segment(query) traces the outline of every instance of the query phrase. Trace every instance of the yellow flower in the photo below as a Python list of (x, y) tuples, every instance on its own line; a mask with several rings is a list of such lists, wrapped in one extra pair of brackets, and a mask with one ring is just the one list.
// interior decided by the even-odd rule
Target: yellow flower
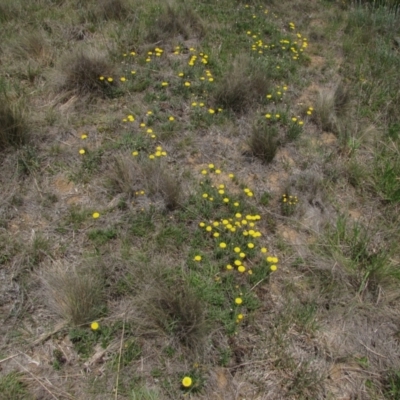
[(212, 227), (211, 226), (207, 226), (206, 229), (206, 231), (210, 232), (211, 230), (212, 232)]
[(166, 87), (164, 86), (168, 86), (168, 82), (163, 82), (162, 81), (161, 86)]
[(207, 170), (203, 170), (202, 169), (201, 174), (206, 175), (207, 174)]
[(196, 261), (201, 261), (202, 257), (200, 255), (196, 255), (193, 260)]
[(132, 154), (133, 156), (137, 156), (139, 154), (138, 151), (133, 151)]
[(246, 256), (246, 254), (242, 252), (238, 255), (242, 258), (245, 258)]
[(219, 244), (220, 249), (221, 248), (226, 248), (227, 247), (226, 243), (222, 242)]
[(108, 76), (107, 81), (111, 83), (112, 81), (113, 83), (113, 78), (111, 77), (109, 77)]
[(172, 116), (171, 115), (168, 119), (170, 120), (168, 121), (173, 121), (176, 119)]
[(216, 174), (220, 174), (221, 172), (221, 170), (217, 169), (215, 171)]
[(233, 269), (232, 265), (228, 264), (226, 267), (228, 270), (232, 270)]
[(103, 81), (105, 79), (104, 76), (100, 76), (99, 79), (99, 80)]
[(199, 225), (200, 227), (204, 227), (205, 225), (205, 223), (204, 222), (200, 222)]
[(236, 266), (239, 266), (243, 263), (239, 260), (235, 260), (234, 263)]
[(241, 273), (244, 273), (246, 270), (246, 268), (242, 265), (238, 267), (238, 271)]
[(179, 78), (180, 77), (183, 77), (185, 75), (183, 74), (185, 73), (182, 72), (178, 73)]
[(137, 73), (135, 72), (137, 71), (132, 70), (131, 73), (132, 75)]
[(276, 114), (275, 116), (278, 120), (280, 118), (280, 114)]
[(98, 328), (100, 327), (98, 322), (95, 321), (91, 323), (91, 329), (95, 331), (96, 330), (100, 329)]
[(120, 77), (120, 81), (123, 82), (127, 81), (126, 80), (126, 78), (124, 77)]
[(271, 94), (267, 94), (266, 97), (267, 98), (269, 99), (273, 97), (272, 96)]
[(229, 178), (233, 179), (234, 178), (234, 174), (232, 173), (231, 173), (227, 176), (229, 176)]
[(224, 203), (228, 203), (229, 202), (229, 198), (224, 198), (223, 201)]
[(297, 121), (297, 118), (296, 117), (292, 117), (292, 121), (295, 122)]
[(276, 271), (277, 270), (277, 266), (275, 265), (271, 265), (270, 268), (271, 271)]
[(262, 249), (261, 247), (261, 252), (263, 253), (267, 253), (267, 248), (263, 247)]
[(186, 82), (183, 84), (187, 87), (191, 86), (190, 82)]
[(88, 137), (87, 134), (82, 134), (81, 137), (82, 140), (86, 139)]
[(239, 205), (239, 202), (235, 202), (234, 205), (236, 207), (240, 206)]
[(182, 386), (186, 388), (189, 388), (192, 384), (192, 379), (189, 377), (185, 376), (182, 381)]
[(211, 114), (214, 114), (215, 112), (215, 110), (214, 109), (210, 109), (207, 111)]
[(252, 243), (248, 243), (248, 248), (252, 249), (253, 247), (254, 249), (254, 244)]
[(209, 194), (206, 193), (202, 194), (203, 199), (204, 198), (207, 198), (209, 196), (207, 195)]
[(95, 219), (99, 218), (100, 214), (98, 212), (94, 212), (92, 215), (93, 218)]
[(214, 164), (210, 164), (208, 165), (209, 169), (213, 169), (214, 168)]
[(221, 235), (217, 232), (216, 231), (213, 235), (215, 238), (216, 236), (216, 238), (220, 236)]
[(237, 317), (238, 320), (242, 320), (243, 318), (243, 314), (238, 314)]
[(85, 150), (84, 149), (80, 149), (79, 152), (79, 154), (83, 155), (84, 153), (85, 155)]
[(238, 297), (236, 298), (235, 299), (235, 304), (239, 305), (242, 304), (243, 301), (242, 298)]
[(269, 119), (271, 118), (271, 114), (267, 113), (266, 115), (265, 113), (265, 117), (268, 119)]

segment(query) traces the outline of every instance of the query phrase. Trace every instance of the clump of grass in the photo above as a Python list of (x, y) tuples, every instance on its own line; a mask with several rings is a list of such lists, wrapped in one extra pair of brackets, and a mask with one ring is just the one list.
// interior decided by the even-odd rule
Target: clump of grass
[(259, 124), (254, 126), (250, 137), (248, 143), (250, 147), (252, 154), (262, 160), (263, 163), (270, 163), (274, 158), (278, 149), (277, 130), (273, 127), (266, 124)]
[(344, 126), (344, 120), (350, 99), (348, 88), (340, 81), (333, 89), (320, 90), (315, 107), (314, 120), (319, 125), (322, 130), (331, 131), (334, 133), (340, 133)]
[(123, 20), (127, 18), (130, 14), (130, 10), (126, 1), (124, 0), (102, 0), (95, 3), (95, 11), (94, 15), (96, 20)]
[(179, 207), (182, 193), (180, 182), (176, 176), (166, 170), (162, 163), (152, 161), (145, 163), (141, 166), (148, 192), (151, 195), (155, 195), (160, 194), (162, 197), (166, 207), (169, 210), (173, 210)]
[(123, 193), (129, 198), (133, 197), (138, 191), (144, 190), (145, 194), (154, 197), (160, 196), (168, 210), (173, 210), (179, 207), (182, 191), (179, 179), (166, 169), (164, 164), (156, 160), (145, 160), (141, 162), (135, 160), (128, 156), (119, 156), (115, 158), (108, 176), (108, 186), (116, 193)]
[(167, 5), (155, 21), (154, 20), (149, 28), (149, 32), (147, 36), (147, 40), (153, 42), (153, 41), (164, 40), (167, 38), (173, 38), (179, 36), (186, 40), (192, 37), (202, 38), (205, 33), (205, 29), (203, 23), (198, 15), (193, 10), (190, 5), (183, 5), (179, 7), (174, 7)]
[(56, 314), (75, 325), (83, 324), (98, 318), (104, 308), (103, 303), (104, 299), (103, 282), (99, 273), (92, 269), (86, 268), (74, 268), (76, 267), (64, 268), (61, 266), (55, 266), (44, 273), (42, 279), (48, 299), (48, 303)]
[(11, 104), (7, 98), (0, 98), (0, 152), (10, 146), (19, 147), (27, 143), (29, 137), (21, 105), (17, 104)]
[(39, 32), (34, 32), (27, 35), (21, 36), (15, 44), (14, 43), (13, 52), (14, 56), (18, 57), (18, 58), (27, 60), (32, 59), (41, 62), (46, 65), (52, 62), (53, 54), (45, 39)]
[[(74, 54), (64, 58), (61, 64), (62, 81), (60, 85), (61, 89), (81, 96), (92, 95), (106, 95), (115, 84), (114, 79), (110, 82), (106, 79), (112, 76), (113, 69), (109, 61), (103, 56), (96, 54), (87, 54), (80, 50)], [(103, 76), (104, 80), (99, 79)]]
[(0, 378), (0, 391), (2, 398), (6, 399), (21, 400), (26, 400), (33, 399), (33, 396), (30, 396), (26, 389), (26, 385), (22, 382), (22, 375), (16, 372), (12, 372), (6, 375), (5, 375)]
[(255, 103), (263, 98), (268, 92), (270, 84), (266, 71), (261, 68), (252, 60), (248, 56), (240, 55), (234, 59), (232, 68), (227, 72), (214, 92), (214, 102), (224, 108), (229, 109), (237, 113), (245, 112)]
[(157, 324), (164, 330), (175, 337), (181, 343), (192, 348), (197, 347), (203, 340), (208, 331), (205, 316), (204, 305), (191, 289), (184, 285), (171, 290), (171, 288), (163, 287), (153, 291), (148, 305), (150, 314)]

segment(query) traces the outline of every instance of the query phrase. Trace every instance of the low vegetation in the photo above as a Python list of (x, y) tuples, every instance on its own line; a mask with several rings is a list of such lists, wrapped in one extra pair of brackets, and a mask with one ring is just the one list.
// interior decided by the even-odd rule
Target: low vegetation
[(400, 27), (398, 1), (228, 1), (208, 2), (105, 0), (100, 1), (16, 0), (0, 4), (0, 148), (1, 156), (0, 241), (0, 397), (7, 399), (225, 399), (398, 399), (400, 394), (399, 287), (400, 116), (397, 109), (400, 99)]

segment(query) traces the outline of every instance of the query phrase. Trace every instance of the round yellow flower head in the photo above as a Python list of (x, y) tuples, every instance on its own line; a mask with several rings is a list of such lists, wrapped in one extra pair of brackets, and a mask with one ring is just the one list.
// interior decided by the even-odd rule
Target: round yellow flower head
[(188, 387), (192, 386), (192, 378), (185, 376), (182, 381), (182, 386), (186, 388), (190, 388)]
[(238, 297), (236, 298), (235, 299), (235, 304), (239, 305), (242, 304), (243, 301), (242, 298)]
[(219, 244), (220, 249), (221, 248), (226, 248), (227, 247), (226, 243), (222, 242)]
[(202, 257), (199, 255), (197, 255), (194, 257), (194, 261), (201, 261)]
[(93, 218), (95, 219), (99, 218), (100, 214), (98, 212), (94, 212), (92, 215)]
[(238, 267), (238, 271), (241, 273), (244, 273), (246, 270), (246, 268), (242, 265)]
[(91, 323), (91, 329), (95, 331), (96, 330), (100, 329), (98, 328), (100, 327), (98, 322), (95, 321)]
[(84, 153), (85, 155), (85, 150), (84, 149), (80, 149), (79, 152), (79, 154), (83, 155)]
[(272, 271), (276, 271), (277, 270), (277, 266), (275, 265), (271, 265), (270, 270)]

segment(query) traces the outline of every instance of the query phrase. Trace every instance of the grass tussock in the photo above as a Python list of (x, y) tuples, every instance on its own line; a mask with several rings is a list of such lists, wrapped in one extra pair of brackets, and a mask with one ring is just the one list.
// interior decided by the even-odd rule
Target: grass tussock
[(249, 146), (251, 151), (254, 156), (258, 158), (264, 163), (270, 163), (274, 158), (278, 149), (277, 130), (273, 127), (266, 124), (259, 124), (254, 126), (250, 137), (248, 141)]
[[(87, 54), (80, 50), (73, 54), (63, 59), (60, 67), (62, 75), (62, 79), (58, 86), (63, 90), (69, 92), (82, 96), (93, 95), (98, 95), (102, 96), (107, 94), (111, 87), (115, 85), (114, 81), (110, 82), (106, 81), (108, 77), (112, 77), (113, 68), (111, 63), (106, 57), (96, 54)], [(104, 77), (104, 80), (100, 80), (100, 77)]]
[(102, 0), (97, 2), (96, 2), (94, 11), (93, 12), (93, 19), (97, 21), (105, 20), (106, 21), (112, 20), (119, 21), (125, 20), (130, 14), (131, 10), (128, 4), (125, 0)]
[(151, 42), (179, 37), (185, 40), (192, 38), (197, 38), (199, 39), (203, 37), (205, 33), (205, 28), (203, 23), (199, 16), (193, 10), (190, 5), (185, 5), (175, 6), (167, 5), (156, 19), (149, 27), (149, 31), (146, 39)]
[(271, 84), (268, 78), (267, 72), (262, 68), (254, 63), (251, 59), (246, 56), (240, 55), (234, 60), (232, 68), (227, 72), (214, 92), (214, 102), (218, 105), (237, 113), (244, 113), (254, 104), (265, 96)]
[(29, 60), (31, 59), (41, 63), (41, 64), (48, 65), (52, 63), (53, 57), (53, 53), (51, 48), (43, 36), (43, 35), (37, 32), (32, 32), (32, 33), (19, 37), (13, 47), (12, 51), (14, 56), (20, 59), (25, 60)]
[(152, 319), (167, 333), (171, 335), (181, 343), (189, 347), (194, 348), (198, 346), (203, 340), (208, 331), (205, 318), (204, 307), (200, 300), (191, 289), (184, 285), (179, 285), (181, 286), (174, 289), (163, 287), (154, 289), (151, 294), (148, 306), (148, 312)]
[(340, 133), (343, 128), (347, 110), (349, 105), (350, 99), (348, 88), (340, 81), (333, 89), (325, 89), (320, 91), (316, 102), (315, 109), (314, 119), (323, 131), (330, 131), (334, 133)]
[(145, 190), (146, 194), (154, 199), (161, 198), (167, 210), (173, 210), (179, 207), (181, 200), (182, 189), (179, 179), (171, 172), (166, 169), (164, 164), (155, 160), (151, 161), (137, 161), (128, 156), (119, 156), (115, 158), (108, 176), (108, 186), (116, 193), (123, 193), (129, 198), (133, 197), (138, 190)]
[(17, 104), (11, 104), (9, 100), (5, 98), (0, 99), (0, 152), (11, 146), (16, 147), (20, 147), (27, 143), (29, 137), (27, 128), (21, 105)]
[(77, 325), (83, 324), (91, 321), (97, 318), (100, 314), (103, 308), (104, 293), (103, 290), (103, 283), (99, 273), (92, 269), (86, 268), (77, 268), (73, 267), (67, 268), (60, 266), (56, 266), (44, 273), (42, 280), (48, 300), (48, 303), (55, 313), (67, 321)]

